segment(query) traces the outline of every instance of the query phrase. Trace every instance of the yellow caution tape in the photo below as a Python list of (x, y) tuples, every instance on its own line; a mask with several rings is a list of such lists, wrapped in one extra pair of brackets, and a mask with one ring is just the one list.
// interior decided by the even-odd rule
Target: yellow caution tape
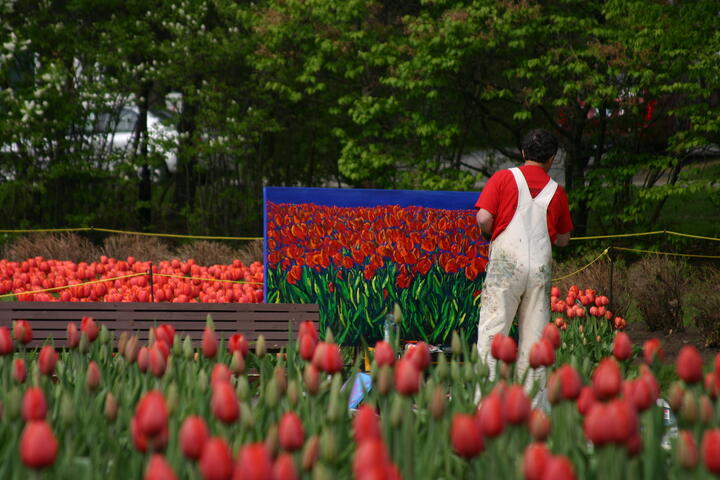
[(609, 253), (610, 246), (602, 252), (594, 259), (590, 263), (579, 269), (567, 275), (560, 277), (552, 279), (553, 282), (565, 279), (570, 277), (576, 274), (581, 272), (589, 267), (601, 258)]
[(716, 241), (720, 241), (720, 238), (710, 237), (695, 235), (680, 233), (679, 232), (667, 231), (668, 234), (678, 236), (691, 238), (707, 240)]
[(622, 234), (595, 236), (575, 237), (571, 237), (570, 240), (593, 240), (598, 239), (621, 238), (643, 236), (663, 234), (667, 232), (663, 230), (661, 231), (657, 231), (638, 233)]
[(618, 250), (634, 252), (639, 253), (644, 253), (653, 254), (674, 256), (689, 257), (703, 258), (716, 259), (720, 259), (720, 256), (703, 255), (695, 254), (691, 254), (668, 252), (664, 252), (647, 250), (627, 248), (621, 247), (612, 247), (613, 249)]

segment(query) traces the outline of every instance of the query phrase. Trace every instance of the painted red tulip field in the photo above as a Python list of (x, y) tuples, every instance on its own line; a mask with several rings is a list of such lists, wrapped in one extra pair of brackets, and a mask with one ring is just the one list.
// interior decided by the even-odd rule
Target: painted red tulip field
[(399, 303), (405, 318), (400, 333), (404, 338), (417, 338), (435, 344), (448, 342), (454, 330), (461, 329), (470, 338), (476, 333), (476, 315), (487, 259), (488, 244), (481, 237), (475, 221), (475, 210), (448, 210), (415, 206), (338, 207), (309, 204), (278, 204), (267, 202), (267, 301), (285, 303), (319, 303), (322, 325), (332, 328), (340, 342), (359, 344), (362, 339), (383, 338), (383, 325), (388, 305)]
[[(401, 346), (395, 338), (377, 343), (366, 353), (373, 385), (360, 405), (347, 406), (359, 391), (351, 387), (366, 363), (364, 357), (336, 344), (330, 332), (321, 337), (312, 323), (302, 324), (298, 336), (283, 352), (268, 352), (262, 339), (252, 343), (239, 334), (219, 339), (209, 318), (201, 341), (196, 345), (168, 324), (156, 325), (145, 345), (133, 334), (116, 335), (89, 316), (67, 324), (71, 348), (59, 351), (49, 343), (35, 351), (24, 348), (33, 339), (32, 322), (16, 321), (11, 328), (0, 327), (0, 478), (207, 479), (443, 479), (468, 478), (566, 479), (709, 478), (720, 473), (720, 430), (718, 426), (717, 395), (720, 390), (720, 358), (706, 366), (694, 346), (681, 349), (670, 380), (658, 381), (664, 355), (661, 342), (653, 340), (637, 346), (623, 330), (624, 320), (607, 313), (606, 297), (574, 286), (567, 292), (552, 291), (555, 317), (530, 353), (531, 367), (548, 369), (547, 402), (534, 407), (535, 391), (525, 392), (514, 372), (517, 347), (512, 337), (496, 335), (491, 352), (499, 361), (494, 377), (472, 348), (455, 333), (448, 351), (432, 354), (424, 342)], [(658, 399), (666, 399), (673, 413), (658, 406)], [(666, 424), (671, 414), (677, 425)]]

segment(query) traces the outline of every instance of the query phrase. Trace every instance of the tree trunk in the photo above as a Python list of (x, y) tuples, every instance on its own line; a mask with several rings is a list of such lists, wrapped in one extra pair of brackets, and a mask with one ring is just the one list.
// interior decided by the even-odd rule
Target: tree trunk
[(148, 140), (147, 119), (149, 107), (150, 84), (143, 84), (140, 94), (139, 113), (136, 129), (134, 152), (135, 156), (139, 158), (142, 164), (141, 171), (141, 176), (138, 191), (138, 220), (140, 225), (143, 230), (147, 231), (150, 226), (152, 219), (152, 212), (151, 208), (152, 192), (151, 171), (148, 156)]

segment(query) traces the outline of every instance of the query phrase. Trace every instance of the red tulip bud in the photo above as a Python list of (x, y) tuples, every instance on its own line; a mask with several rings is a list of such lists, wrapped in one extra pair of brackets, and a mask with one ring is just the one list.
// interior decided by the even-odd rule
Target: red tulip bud
[(704, 432), (702, 443), (702, 455), (704, 464), (709, 471), (715, 474), (720, 474), (720, 429), (711, 429)]
[(29, 344), (32, 340), (32, 329), (30, 323), (26, 320), (15, 320), (13, 324), (13, 334), (16, 340), (20, 343), (24, 345)]
[(85, 316), (81, 318), (81, 325), (80, 330), (87, 335), (90, 342), (93, 342), (97, 337), (99, 333), (99, 328), (92, 317)]
[(76, 323), (70, 322), (67, 325), (67, 344), (68, 348), (75, 348), (79, 345), (80, 341), (81, 334), (77, 327)]
[(461, 413), (457, 413), (453, 416), (450, 435), (453, 448), (456, 454), (466, 459), (471, 459), (478, 455), (483, 451), (484, 447), (483, 439), (481, 433), (473, 416)]
[(21, 384), (25, 382), (27, 374), (25, 360), (22, 358), (14, 358), (12, 366), (12, 374), (13, 380), (19, 384)]
[(166, 357), (161, 349), (158, 345), (167, 345), (163, 342), (158, 342), (156, 341), (154, 345), (148, 349), (149, 355), (148, 354), (149, 361), (149, 365), (152, 375), (158, 378), (162, 377), (164, 375), (166, 368)]
[(23, 396), (22, 403), (22, 418), (26, 421), (38, 421), (46, 419), (47, 409), (47, 403), (43, 391), (37, 387), (30, 387)]
[(199, 465), (204, 480), (226, 480), (230, 479), (233, 473), (233, 461), (231, 451), (225, 440), (219, 437), (212, 437), (205, 444), (200, 458)]
[(645, 363), (652, 364), (656, 359), (662, 361), (664, 357), (664, 352), (661, 346), (660, 340), (656, 338), (653, 338), (645, 341), (643, 348), (643, 352)]
[(696, 443), (692, 433), (686, 430), (679, 431), (676, 447), (676, 458), (679, 465), (683, 468), (690, 470), (696, 467), (698, 459), (698, 455)]
[(145, 471), (144, 480), (176, 480), (177, 478), (171, 467), (167, 462), (163, 455), (156, 453), (151, 458)]
[(551, 366), (555, 360), (555, 354), (554, 349), (550, 341), (542, 337), (539, 341), (532, 345), (529, 356), (529, 363), (532, 368), (539, 368), (543, 366)]
[(703, 367), (702, 357), (695, 347), (687, 345), (682, 347), (678, 355), (676, 365), (677, 374), (685, 383), (690, 384), (696, 383), (702, 379)]
[(168, 413), (165, 399), (162, 393), (156, 390), (154, 390), (145, 394), (138, 403), (134, 415), (137, 420), (137, 425), (141, 433), (149, 438), (157, 435), (167, 428), (168, 422)]
[(7, 327), (0, 327), (0, 356), (10, 355), (14, 351), (13, 343), (10, 331)]
[(481, 400), (476, 416), (477, 421), (484, 436), (491, 438), (496, 437), (501, 434), (504, 428), (504, 412), (501, 395), (497, 393), (492, 393)]
[(286, 412), (281, 418), (279, 425), (279, 442), (282, 449), (288, 452), (293, 452), (302, 448), (305, 440), (305, 435), (301, 419), (293, 412)]
[(531, 404), (530, 400), (525, 393), (522, 385), (518, 385), (516, 384), (509, 387), (505, 395), (505, 417), (510, 424), (515, 424), (517, 425), (526, 423), (530, 414)]
[(237, 420), (239, 416), (239, 403), (235, 392), (230, 383), (226, 382), (218, 382), (212, 386), (211, 409), (216, 418), (226, 424), (231, 424)]
[(548, 340), (552, 345), (554, 349), (558, 349), (561, 344), (561, 337), (560, 332), (557, 326), (553, 323), (549, 323), (544, 326), (542, 337)]
[(320, 370), (329, 374), (333, 374), (341, 371), (343, 367), (342, 357), (339, 348), (337, 344), (324, 342), (320, 342), (317, 346), (314, 352), (312, 362), (315, 367)]
[(592, 377), (593, 395), (600, 400), (605, 400), (614, 397), (620, 392), (622, 385), (622, 377), (619, 367), (613, 358), (607, 357), (600, 361), (600, 363), (593, 372)]
[(546, 465), (542, 479), (545, 480), (575, 480), (576, 476), (575, 475), (574, 469), (570, 460), (563, 456), (559, 455), (557, 456), (551, 456)]
[(100, 370), (98, 366), (95, 361), (90, 361), (87, 369), (86, 376), (86, 388), (91, 391), (95, 391), (99, 387), (101, 380), (101, 374)]
[(428, 345), (424, 342), (420, 341), (413, 347), (412, 347), (406, 352), (405, 357), (413, 362), (420, 371), (424, 371), (429, 365), (431, 360), (431, 357)]
[(623, 332), (618, 332), (615, 337), (613, 345), (613, 356), (619, 361), (624, 361), (630, 358), (632, 351), (632, 344), (629, 337), (627, 333)]
[(246, 338), (243, 334), (238, 333), (231, 336), (228, 342), (228, 350), (230, 353), (239, 352), (242, 357), (244, 357), (248, 354), (249, 350), (249, 344)]
[(297, 480), (298, 476), (292, 455), (288, 453), (284, 453), (279, 455), (273, 464), (272, 475), (273, 480)]
[(231, 372), (236, 375), (241, 375), (245, 370), (245, 361), (243, 355), (238, 351), (233, 352), (230, 367)]
[(362, 405), (359, 409), (353, 421), (353, 436), (357, 445), (368, 439), (382, 439), (381, 429), (380, 427), (379, 418), (375, 410), (370, 405)]
[(58, 355), (57, 351), (53, 347), (49, 345), (45, 345), (41, 349), (38, 360), (38, 364), (40, 372), (44, 374), (49, 376), (53, 374), (56, 364), (58, 360)]
[(369, 439), (356, 447), (353, 462), (353, 473), (357, 479), (363, 478), (378, 467), (385, 466), (389, 461), (389, 456), (386, 448), (382, 441), (378, 439)]
[(306, 364), (303, 375), (303, 379), (307, 390), (311, 395), (315, 395), (319, 391), (320, 381), (320, 374), (318, 370), (314, 365), (310, 364)]
[(229, 368), (224, 364), (220, 363), (216, 363), (213, 367), (211, 374), (211, 385), (214, 385), (218, 382), (231, 382), (232, 378), (232, 374)]
[(395, 388), (400, 394), (408, 396), (413, 395), (419, 391), (421, 374), (416, 363), (409, 359), (402, 357), (397, 363), (395, 370)]
[(50, 426), (44, 421), (29, 421), (25, 426), (22, 433), (20, 441), (20, 453), (22, 462), (29, 468), (36, 469), (42, 469), (51, 466), (55, 461), (58, 449), (58, 443)]
[(308, 334), (303, 336), (299, 337), (298, 341), (299, 345), (299, 353), (302, 358), (307, 361), (311, 361), (314, 355), (316, 348), (318, 344), (318, 340)]
[(590, 409), (596, 400), (593, 393), (592, 387), (587, 386), (582, 388), (578, 397), (577, 402), (577, 408), (578, 412), (582, 415), (587, 415)]
[(491, 347), (491, 353), (496, 359), (504, 361), (507, 364), (513, 364), (517, 359), (517, 344), (513, 338), (502, 334), (498, 334), (493, 337), (493, 341)]
[(182, 424), (179, 433), (179, 441), (181, 450), (184, 456), (189, 459), (196, 460), (200, 459), (205, 445), (209, 437), (209, 431), (206, 422), (199, 416), (193, 415), (186, 418)]
[(385, 341), (378, 341), (375, 346), (375, 353), (374, 357), (376, 362), (378, 366), (387, 365), (392, 366), (395, 362), (396, 358), (395, 353), (391, 344)]
[(543, 443), (531, 443), (525, 450), (523, 457), (523, 473), (526, 480), (542, 480), (545, 469), (551, 457), (551, 453)]
[(137, 364), (140, 371), (144, 373), (147, 371), (149, 364), (150, 351), (148, 347), (144, 346), (140, 348), (137, 357)]
[(235, 465), (233, 479), (237, 480), (246, 479), (270, 480), (272, 477), (272, 458), (264, 443), (255, 443), (243, 446), (239, 452), (238, 459)]
[(539, 442), (544, 442), (548, 437), (550, 432), (551, 424), (549, 417), (540, 409), (533, 409), (530, 414), (529, 427), (530, 434), (534, 441)]
[(218, 347), (218, 343), (214, 329), (209, 327), (205, 327), (202, 338), (202, 349), (203, 355), (207, 358), (214, 358), (217, 353)]

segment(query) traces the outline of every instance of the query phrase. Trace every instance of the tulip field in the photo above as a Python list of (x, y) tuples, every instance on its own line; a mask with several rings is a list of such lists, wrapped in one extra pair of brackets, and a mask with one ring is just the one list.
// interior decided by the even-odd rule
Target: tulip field
[[(511, 337), (499, 335), (493, 339), (492, 354), (498, 361), (495, 373), (456, 332), (447, 351), (432, 355), (426, 343), (402, 344), (396, 337), (380, 342), (360, 353), (334, 343), (332, 331), (320, 336), (312, 323), (302, 324), (298, 336), (282, 352), (268, 352), (262, 337), (251, 344), (240, 334), (218, 339), (210, 317), (198, 346), (166, 323), (151, 329), (148, 343), (142, 345), (135, 334), (115, 334), (89, 316), (67, 324), (69, 348), (60, 352), (49, 343), (34, 351), (24, 348), (32, 339), (32, 322), (18, 320), (10, 327), (0, 327), (0, 478), (145, 479), (417, 479), (498, 478), (536, 479), (707, 478), (720, 474), (720, 434), (717, 405), (720, 359), (706, 366), (696, 348), (686, 345), (679, 353), (671, 380), (658, 383), (660, 369), (674, 368), (663, 364), (663, 349), (659, 339), (634, 346), (621, 318), (607, 315), (606, 297), (573, 286), (567, 293), (552, 289), (554, 317), (530, 352), (530, 368), (547, 370), (546, 402), (533, 405), (537, 388), (526, 392), (514, 369), (518, 347)], [(358, 408), (347, 408), (354, 381), (367, 364), (374, 383)], [(667, 399), (678, 425), (668, 425), (669, 412), (656, 404), (660, 398)]]
[(137, 261), (132, 256), (124, 260), (103, 256), (98, 261), (89, 263), (55, 260), (38, 257), (19, 262), (0, 260), (0, 295), (13, 294), (18, 301), (108, 302), (154, 302), (258, 303), (263, 301), (263, 268), (261, 263), (256, 261), (247, 266), (238, 260), (228, 265), (199, 266), (194, 260), (181, 261), (176, 259), (155, 264), (145, 261)]

